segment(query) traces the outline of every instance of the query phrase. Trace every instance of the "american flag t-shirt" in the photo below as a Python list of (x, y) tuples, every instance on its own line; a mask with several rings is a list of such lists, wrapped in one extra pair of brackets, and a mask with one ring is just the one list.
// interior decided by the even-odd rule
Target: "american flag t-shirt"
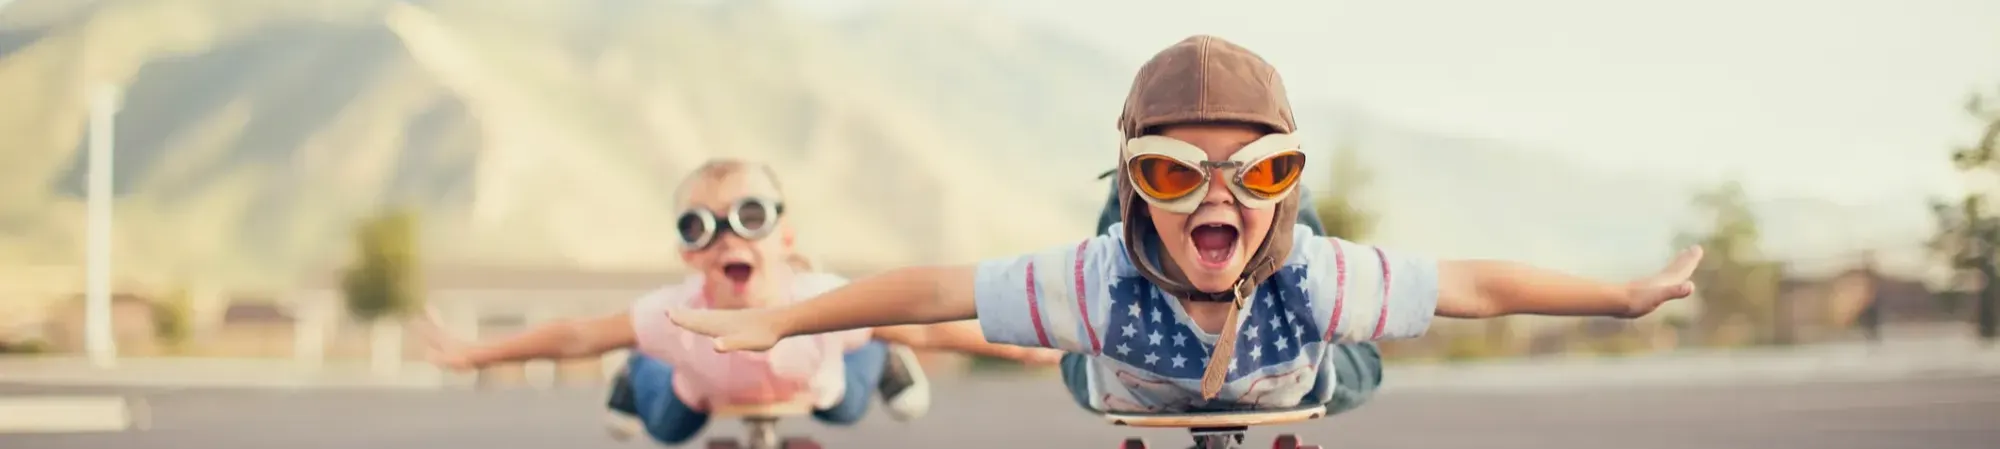
[[(1218, 337), (1200, 330), (1182, 311), (1180, 304), (1161, 293), (1142, 277), (1135, 276), (1116, 279), (1109, 295), (1112, 311), (1108, 318), (1109, 333), (1105, 340), (1106, 352), (1095, 362), (1121, 379), (1140, 380), (1130, 385), (1151, 409), (1171, 410), (1207, 404), (1198, 397), (1199, 386)], [(1225, 390), (1216, 399), (1221, 407), (1294, 405), (1312, 386), (1310, 382), (1322, 353), (1323, 333), (1317, 328), (1303, 284), (1307, 277), (1303, 266), (1286, 266), (1257, 288), (1240, 314), (1235, 358), (1227, 370)]]

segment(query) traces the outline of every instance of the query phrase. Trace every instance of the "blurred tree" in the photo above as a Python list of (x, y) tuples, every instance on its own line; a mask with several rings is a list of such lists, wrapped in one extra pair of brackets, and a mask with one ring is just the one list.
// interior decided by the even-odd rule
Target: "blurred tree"
[(1933, 202), (1933, 210), (1939, 232), (1930, 243), (1930, 248), (1960, 272), (1977, 276), (1977, 304), (1975, 308), (1975, 326), (1981, 338), (1991, 341), (2000, 336), (2000, 268), (1995, 265), (1996, 242), (2000, 242), (2000, 217), (1993, 216), (1986, 205), (1992, 182), (2000, 179), (2000, 158), (1996, 158), (1996, 146), (2000, 144), (2000, 107), (1992, 104), (1993, 99), (1975, 93), (1969, 97), (1965, 107), (1967, 113), (1985, 124), (1982, 134), (1973, 146), (1953, 151), (1952, 161), (1961, 174), (1988, 184), (1968, 186), (1964, 196), (1955, 200), (1940, 199)]
[(1707, 256), (1694, 275), (1694, 280), (1701, 288), (1698, 301), (1700, 308), (1695, 325), (1695, 337), (1705, 344), (1723, 344), (1732, 340), (1722, 333), (1738, 322), (1747, 326), (1756, 342), (1770, 342), (1776, 339), (1775, 307), (1781, 273), (1778, 264), (1766, 258), (1759, 247), (1760, 232), (1741, 183), (1734, 179), (1695, 196), (1694, 204), (1709, 215), (1712, 224), (1705, 232), (1681, 236), (1676, 248), (1698, 243), (1706, 249)]
[(151, 314), (154, 326), (155, 337), (168, 352), (177, 352), (183, 349), (191, 333), (192, 298), (186, 289), (180, 289), (150, 303)]
[(401, 209), (392, 209), (364, 220), (355, 228), (356, 259), (343, 275), (343, 285), (348, 313), (357, 320), (367, 322), (386, 317), (397, 316), (411, 310), (418, 304), (420, 286), (416, 277), (415, 218), (414, 213)]
[(23, 340), (4, 341), (0, 341), (0, 354), (38, 354), (48, 352), (49, 346), (46, 341), (37, 339), (21, 339)]
[(1365, 240), (1373, 231), (1379, 218), (1375, 213), (1360, 206), (1358, 200), (1360, 192), (1372, 181), (1373, 173), (1364, 166), (1359, 159), (1357, 147), (1351, 143), (1344, 143), (1335, 149), (1332, 161), (1332, 181), (1328, 189), (1315, 191), (1313, 211), (1323, 223), (1326, 235), (1353, 241)]
[(401, 359), (401, 327), (397, 321), (386, 318), (401, 317), (422, 305), (422, 291), (417, 250), (417, 218), (412, 210), (393, 207), (361, 221), (355, 231), (356, 259), (344, 274), (342, 282), (348, 314), (358, 321), (370, 324), (372, 365), (378, 373), (385, 374), (396, 371)]
[(1440, 335), (1445, 341), (1441, 356), (1443, 360), (1450, 362), (1462, 362), (1490, 358), (1496, 355), (1494, 345), (1491, 341), (1478, 333), (1453, 332)]

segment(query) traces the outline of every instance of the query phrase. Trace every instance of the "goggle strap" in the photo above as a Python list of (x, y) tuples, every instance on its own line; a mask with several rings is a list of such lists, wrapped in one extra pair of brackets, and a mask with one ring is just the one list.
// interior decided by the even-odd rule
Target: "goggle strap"
[(1240, 323), (1240, 312), (1244, 304), (1245, 295), (1241, 294), (1240, 288), (1245, 282), (1239, 278), (1236, 286), (1231, 289), (1235, 297), (1227, 311), (1227, 318), (1222, 327), (1223, 331), (1211, 352), (1201, 383), (1202, 399), (1207, 400), (1215, 398), (1226, 382), (1229, 369), (1233, 364)]

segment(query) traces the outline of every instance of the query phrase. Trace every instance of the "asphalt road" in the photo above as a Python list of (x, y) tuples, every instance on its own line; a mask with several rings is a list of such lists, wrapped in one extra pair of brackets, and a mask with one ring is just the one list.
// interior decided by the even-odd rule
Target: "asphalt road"
[[(1658, 387), (1567, 391), (1495, 392), (1388, 391), (1360, 410), (1325, 420), (1254, 431), (1250, 447), (1262, 447), (1277, 432), (1293, 432), (1328, 448), (1469, 448), (1490, 449), (1643, 448), (1984, 449), (2000, 448), (2000, 378), (1886, 383), (1839, 383), (1744, 387)], [(0, 395), (59, 393), (120, 394), (140, 400), (148, 410), (146, 428), (122, 433), (58, 435), (0, 435), (2, 449), (220, 449), (315, 448), (343, 449), (532, 448), (567, 449), (650, 447), (647, 443), (619, 443), (606, 438), (600, 419), (600, 392), (581, 390), (480, 392), (468, 391), (309, 390), (72, 390), (0, 385)], [(965, 448), (1042, 447), (1112, 448), (1127, 434), (1146, 436), (1155, 448), (1186, 448), (1184, 432), (1113, 428), (1074, 408), (1051, 379), (995, 379), (959, 381), (939, 386), (931, 415), (914, 423), (897, 423), (878, 415), (852, 428), (832, 429), (809, 423), (786, 423), (787, 430), (813, 434), (829, 448), (961, 447)], [(711, 424), (708, 435), (738, 431), (734, 423)]]

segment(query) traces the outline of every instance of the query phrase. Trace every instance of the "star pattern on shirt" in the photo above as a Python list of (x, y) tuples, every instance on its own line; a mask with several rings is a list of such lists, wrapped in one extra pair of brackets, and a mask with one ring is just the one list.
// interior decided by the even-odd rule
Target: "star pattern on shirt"
[[(1169, 318), (1176, 314), (1167, 297), (1142, 279), (1130, 277), (1109, 282), (1109, 309), (1117, 311), (1108, 317), (1107, 328), (1115, 330), (1107, 335), (1105, 356), (1166, 378), (1188, 380), (1201, 379), (1213, 345), (1198, 340), (1188, 345), (1196, 331), (1187, 324), (1187, 320)], [(1256, 290), (1248, 304), (1250, 309), (1240, 321), (1235, 360), (1228, 367), (1228, 381), (1255, 374), (1269, 367), (1299, 359), (1309, 343), (1317, 341), (1322, 333), (1310, 318), (1313, 312), (1304, 283), (1306, 271), (1301, 267), (1286, 267), (1273, 274), (1272, 279)]]

